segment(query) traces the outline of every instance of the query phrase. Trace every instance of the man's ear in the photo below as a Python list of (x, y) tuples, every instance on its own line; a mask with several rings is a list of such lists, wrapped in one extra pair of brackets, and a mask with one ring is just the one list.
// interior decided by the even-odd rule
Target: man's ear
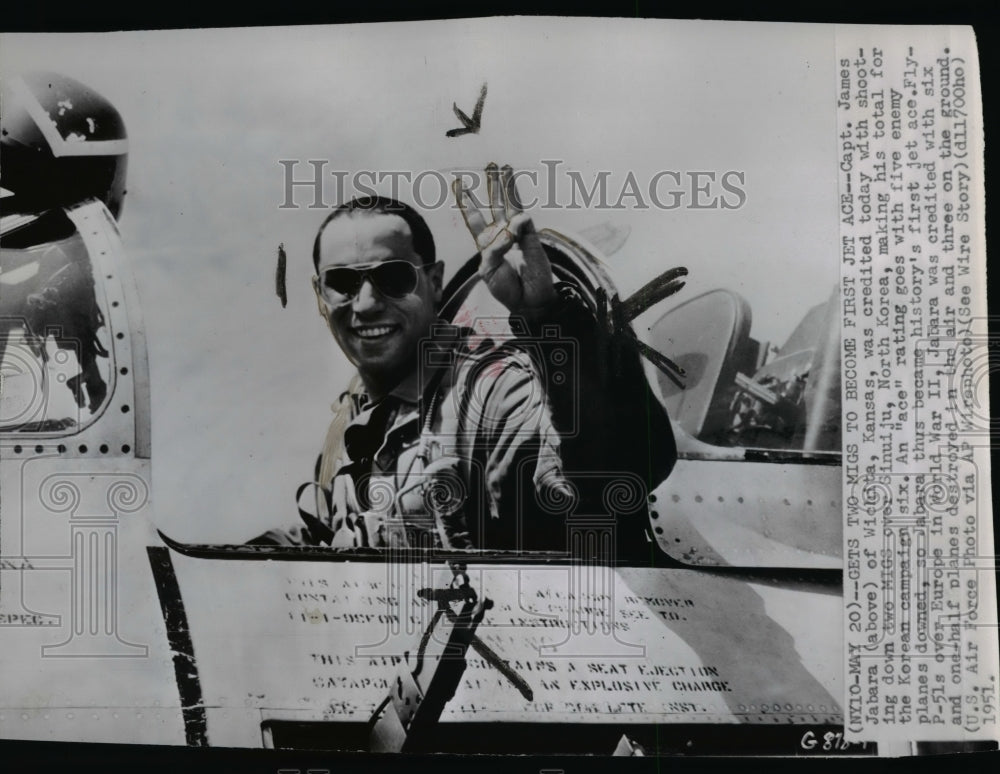
[(320, 288), (319, 277), (314, 275), (312, 278), (312, 285), (316, 298), (318, 311), (321, 317), (329, 324), (329, 317), (324, 300), (323, 300)]
[(444, 262), (438, 261), (425, 270), (431, 284), (435, 304), (440, 304), (443, 290), (443, 282)]

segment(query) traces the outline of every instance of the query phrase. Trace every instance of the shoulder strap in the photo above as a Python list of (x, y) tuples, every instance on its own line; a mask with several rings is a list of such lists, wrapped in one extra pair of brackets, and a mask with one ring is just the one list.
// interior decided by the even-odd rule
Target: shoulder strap
[(315, 496), (315, 514), (310, 514), (298, 507), (299, 514), (314, 537), (321, 542), (329, 543), (333, 535), (332, 512), (332, 491), (331, 482), (342, 455), (344, 431), (350, 422), (354, 411), (354, 402), (353, 397), (361, 388), (362, 383), (359, 374), (355, 373), (348, 386), (333, 409), (334, 415), (329, 425), (322, 449), (316, 463), (315, 480), (301, 485), (296, 492), (296, 504), (306, 488), (313, 485)]
[(353, 403), (352, 396), (360, 390), (362, 383), (359, 375), (355, 374), (351, 380), (346, 392), (342, 395), (328, 429), (320, 457), (317, 472), (317, 480), (322, 487), (327, 487), (335, 472), (343, 451), (344, 432), (353, 417)]

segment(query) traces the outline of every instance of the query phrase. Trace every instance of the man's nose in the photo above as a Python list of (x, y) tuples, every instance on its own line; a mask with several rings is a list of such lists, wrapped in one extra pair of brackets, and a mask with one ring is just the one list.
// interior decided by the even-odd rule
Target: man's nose
[(368, 277), (365, 277), (352, 303), (352, 308), (355, 313), (363, 313), (379, 309), (383, 304), (383, 298)]

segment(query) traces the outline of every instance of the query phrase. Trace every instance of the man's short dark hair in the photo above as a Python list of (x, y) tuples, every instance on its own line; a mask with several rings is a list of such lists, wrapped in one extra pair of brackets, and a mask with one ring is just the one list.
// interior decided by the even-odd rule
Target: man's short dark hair
[(326, 218), (320, 227), (314, 240), (313, 253), (314, 268), (318, 270), (320, 251), (320, 244), (322, 233), (330, 222), (337, 218), (355, 213), (371, 215), (394, 215), (402, 218), (410, 228), (414, 250), (421, 258), (425, 266), (433, 264), (436, 258), (434, 240), (428, 225), (420, 214), (412, 207), (389, 197), (375, 196), (365, 196), (356, 198), (335, 208)]

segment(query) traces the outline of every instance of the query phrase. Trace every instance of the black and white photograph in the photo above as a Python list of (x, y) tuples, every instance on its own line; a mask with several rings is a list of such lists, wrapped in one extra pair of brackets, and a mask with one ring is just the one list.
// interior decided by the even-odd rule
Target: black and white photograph
[(979, 59), (972, 29), (498, 16), (494, 18), (316, 26), (0, 34), (0, 482), (0, 739), (335, 752), (537, 756), (899, 756), (994, 749), (1000, 736), (994, 542), (990, 480), (989, 351)]

